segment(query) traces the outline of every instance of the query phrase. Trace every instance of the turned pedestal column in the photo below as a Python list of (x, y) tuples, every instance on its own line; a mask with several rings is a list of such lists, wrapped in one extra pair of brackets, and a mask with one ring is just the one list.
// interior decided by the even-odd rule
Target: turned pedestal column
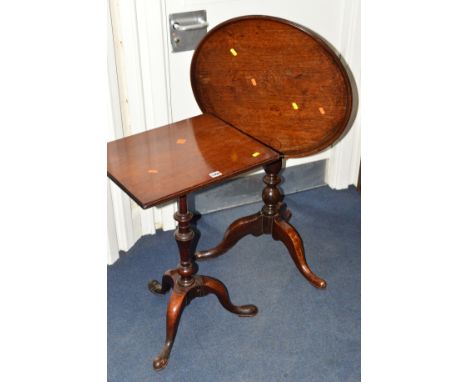
[(225, 309), (242, 317), (248, 317), (255, 316), (258, 310), (256, 306), (252, 305), (237, 306), (232, 304), (226, 286), (220, 281), (211, 277), (196, 274), (198, 269), (193, 256), (193, 245), (194, 233), (190, 225), (193, 214), (188, 210), (186, 196), (180, 196), (178, 203), (178, 210), (174, 215), (174, 219), (178, 221), (178, 227), (175, 232), (175, 237), (180, 251), (180, 262), (178, 268), (169, 270), (164, 275), (161, 283), (155, 280), (150, 281), (148, 286), (150, 291), (156, 294), (166, 294), (172, 287), (172, 291), (167, 308), (166, 321), (166, 340), (161, 351), (153, 362), (153, 367), (157, 370), (163, 369), (167, 365), (175, 338), (182, 313), (184, 309), (194, 298), (204, 296), (208, 294), (214, 294)]

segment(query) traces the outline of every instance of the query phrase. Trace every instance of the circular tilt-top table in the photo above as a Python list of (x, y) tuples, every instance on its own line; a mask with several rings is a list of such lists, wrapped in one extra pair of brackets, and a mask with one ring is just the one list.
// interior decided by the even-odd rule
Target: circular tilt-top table
[[(164, 273), (161, 283), (155, 280), (149, 282), (149, 290), (156, 294), (164, 294), (172, 289), (167, 309), (166, 324), (166, 343), (152, 364), (156, 370), (164, 368), (167, 364), (184, 307), (194, 298), (214, 294), (228, 311), (244, 317), (253, 316), (258, 312), (255, 305), (232, 305), (226, 286), (219, 280), (208, 276), (198, 275), (196, 261), (218, 257), (236, 244), (243, 236), (269, 234), (275, 239), (283, 242), (300, 273), (316, 288), (325, 288), (327, 282), (312, 272), (306, 260), (301, 237), (290, 223), (291, 213), (278, 186), (281, 181), (280, 173), (284, 158), (305, 156), (320, 152), (337, 142), (351, 126), (357, 110), (357, 100), (353, 78), (347, 66), (331, 45), (311, 30), (286, 20), (267, 16), (247, 16), (229, 20), (213, 28), (200, 43), (193, 56), (191, 67), (191, 82), (195, 99), (204, 114), (108, 143), (108, 176), (144, 209), (178, 198), (178, 210), (174, 216), (178, 223), (175, 236), (180, 252), (180, 265)], [(235, 220), (227, 229), (221, 242), (214, 248), (196, 252), (193, 246), (194, 233), (190, 226), (192, 215), (187, 206), (187, 193), (224, 181), (263, 165), (265, 172), (262, 196), (264, 205), (260, 212)]]

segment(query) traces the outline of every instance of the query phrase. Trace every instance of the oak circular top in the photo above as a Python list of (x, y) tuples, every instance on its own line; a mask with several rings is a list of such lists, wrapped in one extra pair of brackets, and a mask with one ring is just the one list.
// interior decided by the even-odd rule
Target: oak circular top
[(247, 16), (229, 20), (213, 28), (200, 43), (193, 56), (191, 68), (192, 89), (197, 102), (202, 111), (214, 115), (286, 156), (295, 157), (316, 153), (330, 146), (342, 136), (350, 125), (354, 113), (352, 77), (343, 63), (330, 46), (317, 34), (303, 27), (288, 21), (267, 16)]

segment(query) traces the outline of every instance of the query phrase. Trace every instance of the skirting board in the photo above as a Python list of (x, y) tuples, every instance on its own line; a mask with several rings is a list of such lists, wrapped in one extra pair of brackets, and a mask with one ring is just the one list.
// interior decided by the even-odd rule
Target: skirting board
[[(236, 178), (232, 180), (189, 195), (189, 203), (191, 210), (203, 214), (261, 201), (261, 195), (264, 185), (262, 180), (264, 173)], [(280, 187), (285, 195), (306, 190), (325, 185), (325, 180), (326, 160), (318, 161), (290, 167), (283, 169), (281, 173), (282, 179)]]

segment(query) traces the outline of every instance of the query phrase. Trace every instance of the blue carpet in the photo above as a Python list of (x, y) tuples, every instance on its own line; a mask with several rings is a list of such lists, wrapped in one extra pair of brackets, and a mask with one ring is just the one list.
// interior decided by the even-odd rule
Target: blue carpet
[[(327, 186), (287, 196), (285, 200), (293, 214), (291, 222), (302, 236), (309, 266), (329, 283), (327, 289), (319, 290), (310, 285), (297, 270), (283, 245), (267, 235), (256, 238), (250, 235), (241, 240), (231, 251), (219, 258), (200, 263), (199, 273), (218, 278), (227, 286), (234, 304), (256, 304), (260, 311), (254, 318), (241, 318), (224, 310), (214, 295), (196, 299), (184, 310), (168, 367), (159, 373), (152, 370), (152, 358), (158, 354), (165, 339), (165, 312), (169, 295), (155, 296), (147, 290), (147, 282), (154, 277), (159, 279), (165, 270), (175, 267), (178, 262), (177, 246), (171, 232), (162, 232), (141, 238), (126, 254), (113, 265), (108, 267), (108, 382), (123, 382), (171, 381), (175, 382), (208, 381), (302, 381), (339, 382), (360, 380), (360, 196), (354, 188), (342, 191), (334, 191)], [(202, 235), (197, 248), (205, 249), (218, 243), (229, 223), (236, 218), (256, 212), (262, 205), (257, 203), (205, 215), (196, 224)]]

